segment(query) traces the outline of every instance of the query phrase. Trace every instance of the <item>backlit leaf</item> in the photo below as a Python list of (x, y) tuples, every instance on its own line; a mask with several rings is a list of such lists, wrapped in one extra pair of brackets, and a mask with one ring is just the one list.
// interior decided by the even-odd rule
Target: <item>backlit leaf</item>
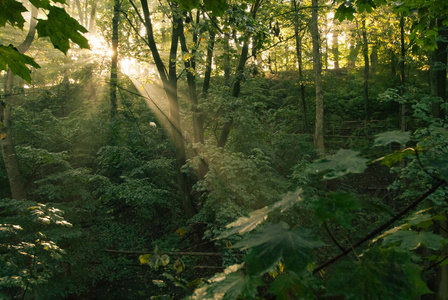
[(241, 217), (235, 221), (227, 225), (228, 230), (221, 234), (218, 238), (225, 238), (231, 235), (236, 233), (243, 234), (251, 231), (254, 229), (265, 220), (268, 218), (268, 214), (271, 210), (267, 206), (263, 208), (252, 212), (250, 212), (248, 217)]
[(308, 166), (307, 172), (317, 174), (322, 173), (325, 171), (327, 172), (324, 177), (324, 179), (332, 179), (340, 177), (350, 173), (363, 173), (367, 166), (366, 164), (368, 160), (364, 158), (358, 156), (360, 152), (344, 149), (340, 149), (337, 153), (326, 158), (315, 162)]
[(211, 11), (214, 15), (221, 16), (223, 15), (226, 10), (228, 6), (227, 1), (225, 0), (203, 0), (204, 6), (207, 11)]
[(15, 48), (11, 44), (7, 47), (0, 45), (0, 70), (7, 70), (8, 66), (14, 74), (24, 79), (29, 82), (31, 82), (31, 70), (26, 66), (29, 65), (35, 68), (41, 68), (34, 60), (34, 59), (21, 53)]
[[(281, 222), (277, 224), (271, 224), (234, 245), (235, 248), (246, 249), (251, 249), (248, 259), (260, 263), (256, 268), (250, 271), (251, 275), (260, 275), (266, 272), (273, 272), (277, 266), (279, 261), (283, 260), (286, 270), (293, 268), (304, 269), (311, 260), (312, 254), (311, 250), (316, 247), (325, 245), (313, 236), (309, 230), (303, 228), (297, 229), (290, 229), (286, 223)], [(248, 263), (248, 267), (256, 265)]]
[(394, 131), (389, 131), (391, 132), (387, 132), (381, 133), (377, 135), (373, 146), (386, 146), (394, 142), (402, 145), (405, 146), (406, 144), (410, 139), (410, 132)]
[(346, 228), (351, 228), (351, 221), (354, 215), (352, 211), (361, 208), (361, 204), (357, 198), (352, 195), (348, 193), (343, 193), (329, 192), (325, 198), (320, 198), (316, 205), (316, 215), (322, 223), (330, 219)]
[(40, 19), (36, 27), (39, 37), (49, 37), (55, 48), (61, 50), (65, 55), (70, 47), (70, 40), (78, 45), (82, 48), (89, 49), (88, 40), (80, 33), (85, 33), (88, 31), (82, 26), (76, 20), (69, 16), (65, 10), (61, 8), (50, 5), (49, 10), (48, 19), (44, 20)]
[(22, 15), (22, 12), (28, 11), (23, 5), (23, 4), (17, 1), (13, 0), (0, 0), (0, 27), (4, 27), (8, 22), (12, 27), (17, 27), (22, 29), (25, 22), (25, 20)]
[(383, 165), (390, 167), (396, 163), (402, 160), (404, 157), (411, 156), (415, 155), (415, 150), (411, 148), (408, 148), (400, 151), (396, 151), (393, 153), (385, 156), (379, 159)]
[(439, 250), (442, 246), (448, 242), (448, 240), (437, 234), (431, 232), (421, 231), (423, 232), (418, 232), (411, 230), (401, 230), (389, 235), (384, 238), (383, 245), (386, 246), (397, 243), (401, 249), (408, 250), (414, 250), (423, 245), (427, 248), (435, 250)]

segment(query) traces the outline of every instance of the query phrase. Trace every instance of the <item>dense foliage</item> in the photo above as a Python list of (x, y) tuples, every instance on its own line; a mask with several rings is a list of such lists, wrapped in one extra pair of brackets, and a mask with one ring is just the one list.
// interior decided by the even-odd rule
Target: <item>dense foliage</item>
[[(0, 299), (372, 299), (448, 299), (448, 222), (447, 215), (448, 147), (446, 83), (448, 32), (448, 4), (444, 1), (324, 1), (270, 0), (94, 1), (86, 0), (30, 1), (0, 0), (0, 135)], [(317, 102), (324, 99), (324, 116)], [(317, 141), (323, 135), (325, 147)]]

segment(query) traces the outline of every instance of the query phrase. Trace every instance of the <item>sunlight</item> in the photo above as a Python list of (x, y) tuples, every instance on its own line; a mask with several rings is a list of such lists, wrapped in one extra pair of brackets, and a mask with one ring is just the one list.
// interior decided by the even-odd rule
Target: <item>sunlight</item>
[(88, 39), (91, 50), (93, 53), (102, 56), (111, 57), (113, 53), (112, 49), (110, 49), (108, 44), (107, 43), (104, 39), (104, 38), (98, 35), (88, 33), (84, 36)]

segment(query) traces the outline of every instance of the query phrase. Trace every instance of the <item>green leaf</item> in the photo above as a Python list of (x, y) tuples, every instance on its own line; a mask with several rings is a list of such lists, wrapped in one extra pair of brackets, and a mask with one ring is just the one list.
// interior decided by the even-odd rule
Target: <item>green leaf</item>
[(218, 238), (225, 238), (236, 233), (243, 234), (251, 231), (254, 229), (265, 220), (268, 218), (268, 214), (271, 210), (267, 206), (263, 208), (252, 212), (250, 212), (248, 217), (241, 217), (235, 221), (231, 223), (226, 226), (227, 230), (221, 234)]
[(353, 211), (361, 208), (361, 204), (358, 199), (354, 197), (351, 194), (342, 192), (329, 192), (326, 198), (321, 198), (317, 201), (316, 206), (316, 215), (321, 223), (331, 219), (338, 224), (346, 228), (351, 228), (351, 223), (352, 217), (354, 216)]
[(139, 256), (139, 260), (142, 265), (144, 264), (148, 264), (148, 266), (152, 256), (152, 254), (144, 254)]
[(222, 16), (228, 7), (227, 1), (225, 0), (205, 0), (203, 1), (205, 9), (205, 10), (210, 11), (212, 11), (213, 14), (217, 16)]
[(396, 151), (393, 153), (385, 156), (379, 159), (377, 159), (381, 161), (381, 164), (385, 165), (389, 167), (402, 160), (404, 157), (411, 156), (415, 155), (415, 150), (412, 148), (408, 148), (400, 151)]
[(317, 247), (325, 245), (313, 236), (309, 230), (305, 229), (290, 229), (286, 223), (282, 222), (277, 224), (271, 224), (234, 245), (235, 248), (246, 249), (251, 249), (248, 260), (251, 262), (255, 261), (259, 263), (261, 267), (255, 266), (255, 270), (250, 268), (255, 264), (247, 263), (251, 275), (260, 275), (266, 272), (272, 272), (275, 268), (280, 260), (282, 260), (287, 269), (293, 269), (304, 270), (312, 258), (312, 249)]
[(245, 274), (240, 270), (226, 275), (225, 278), (217, 282), (210, 286), (207, 290), (207, 299), (220, 299), (220, 295), (223, 300), (230, 300), (239, 299), (239, 297), (243, 297), (245, 299), (253, 299), (257, 294), (257, 287), (263, 284), (263, 282), (260, 277), (251, 277)]
[(406, 144), (410, 139), (410, 132), (395, 131), (391, 131), (389, 132), (381, 133), (377, 135), (373, 146), (386, 146), (391, 143), (394, 142), (398, 143), (404, 146), (406, 145)]
[(200, 0), (179, 0), (175, 2), (177, 2), (181, 8), (187, 11), (189, 11), (195, 8), (199, 8)]
[(343, 3), (336, 9), (335, 18), (337, 19), (341, 22), (345, 20), (345, 19), (349, 20), (353, 20), (354, 18), (354, 14), (356, 13), (356, 9), (352, 6), (350, 2), (347, 2), (349, 1)]
[(401, 252), (391, 248), (381, 248), (375, 247), (363, 252), (358, 261), (345, 262), (338, 265), (334, 273), (339, 275), (330, 278), (327, 290), (327, 296), (343, 296), (347, 300), (367, 300), (378, 299), (385, 300), (408, 299), (414, 299), (418, 296), (427, 293), (431, 293), (425, 283), (420, 277), (421, 267), (413, 263), (409, 252)]
[(341, 149), (337, 153), (322, 160), (315, 162), (308, 166), (307, 171), (309, 173), (313, 173), (318, 174), (324, 171), (328, 172), (324, 177), (324, 179), (334, 179), (345, 175), (351, 173), (363, 173), (367, 166), (366, 164), (368, 160), (364, 158), (358, 157), (359, 152), (351, 150)]
[(0, 0), (0, 27), (6, 26), (7, 21), (11, 26), (16, 27), (23, 29), (23, 27), (25, 20), (22, 15), (22, 13), (27, 11), (23, 4), (14, 0)]
[(278, 209), (282, 212), (292, 207), (297, 203), (303, 199), (301, 195), (302, 193), (302, 189), (298, 189), (297, 191), (293, 192), (289, 192), (285, 195), (281, 201), (279, 201), (272, 205), (272, 209), (270, 210)]
[(312, 291), (311, 286), (307, 281), (312, 277), (308, 274), (307, 279), (305, 274), (301, 274), (300, 276), (293, 272), (289, 272), (281, 274), (276, 277), (274, 282), (270, 285), (270, 293), (275, 294), (275, 299), (280, 300), (287, 300), (291, 299), (291, 295), (294, 295), (294, 299), (314, 299), (315, 297)]
[(76, 20), (69, 16), (65, 10), (61, 8), (50, 5), (49, 10), (48, 19), (44, 20), (40, 19), (36, 27), (39, 37), (49, 37), (55, 48), (66, 54), (70, 46), (69, 42), (70, 40), (79, 45), (81, 48), (90, 49), (88, 41), (81, 33), (85, 33), (88, 31), (82, 26)]
[(423, 245), (427, 248), (434, 250), (439, 250), (442, 246), (448, 242), (448, 240), (439, 235), (429, 232), (424, 231), (418, 232), (411, 230), (401, 230), (394, 233), (384, 237), (383, 244), (384, 246), (388, 246), (392, 244), (398, 244), (400, 249), (407, 250), (414, 250)]
[(7, 47), (0, 45), (0, 70), (7, 70), (7, 66), (11, 69), (12, 73), (24, 79), (29, 82), (31, 82), (31, 70), (25, 65), (30, 65), (36, 68), (41, 68), (34, 60), (34, 59), (21, 53), (15, 48), (11, 44)]
[(295, 192), (288, 192), (283, 198), (283, 199), (268, 207), (269, 206), (254, 211), (250, 213), (248, 217), (241, 217), (235, 221), (231, 223), (226, 226), (227, 230), (220, 235), (217, 239), (225, 238), (236, 233), (240, 234), (244, 234), (253, 230), (260, 224), (266, 220), (268, 216), (268, 214), (277, 209), (278, 209), (282, 212), (294, 206), (298, 202), (302, 200), (301, 194), (303, 189), (299, 189)]
[[(50, 2), (50, 0), (30, 0), (31, 3), (37, 8), (49, 9), (51, 5)], [(56, 3), (66, 4), (66, 1), (64, 0), (51, 0)]]

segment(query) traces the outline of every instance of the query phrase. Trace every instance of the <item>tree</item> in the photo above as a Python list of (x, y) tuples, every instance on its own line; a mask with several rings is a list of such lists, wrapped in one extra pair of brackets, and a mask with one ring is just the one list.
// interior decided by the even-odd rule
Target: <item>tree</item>
[[(2, 108), (2, 121), (4, 125), (2, 132), (2, 139), (1, 144), (3, 157), (8, 173), (13, 198), (26, 198), (26, 191), (20, 173), (19, 165), (15, 154), (14, 145), (10, 129), (11, 123), (11, 110), (10, 105), (13, 83), (13, 75), (18, 75), (29, 82), (31, 81), (30, 70), (26, 65), (30, 65), (36, 68), (40, 67), (32, 58), (23, 54), (29, 49), (34, 38), (36, 29), (40, 37), (49, 37), (55, 48), (60, 49), (65, 55), (69, 47), (69, 39), (77, 44), (82, 48), (89, 48), (88, 42), (81, 34), (87, 30), (67, 14), (65, 10), (49, 2), (31, 1), (31, 9), (32, 13), (29, 32), (23, 43), (16, 48), (11, 45), (7, 47), (0, 45), (0, 70), (8, 70), (5, 91), (7, 95), (7, 101)], [(23, 28), (25, 21), (21, 13), (27, 11), (23, 4), (14, 0), (10, 0), (1, 2), (0, 9), (5, 12), (9, 13), (0, 15), (0, 26), (4, 27), (8, 23), (13, 27)], [(38, 9), (45, 9), (49, 11), (47, 19), (36, 19)], [(64, 3), (64, 1), (55, 1), (55, 3)]]
[(312, 35), (313, 51), (313, 67), (315, 79), (316, 99), (316, 113), (315, 126), (314, 143), (317, 150), (320, 156), (323, 157), (325, 153), (323, 132), (324, 128), (324, 111), (322, 78), (322, 74), (320, 46), (319, 36), (318, 21), (318, 0), (313, 0), (312, 3), (311, 34)]

